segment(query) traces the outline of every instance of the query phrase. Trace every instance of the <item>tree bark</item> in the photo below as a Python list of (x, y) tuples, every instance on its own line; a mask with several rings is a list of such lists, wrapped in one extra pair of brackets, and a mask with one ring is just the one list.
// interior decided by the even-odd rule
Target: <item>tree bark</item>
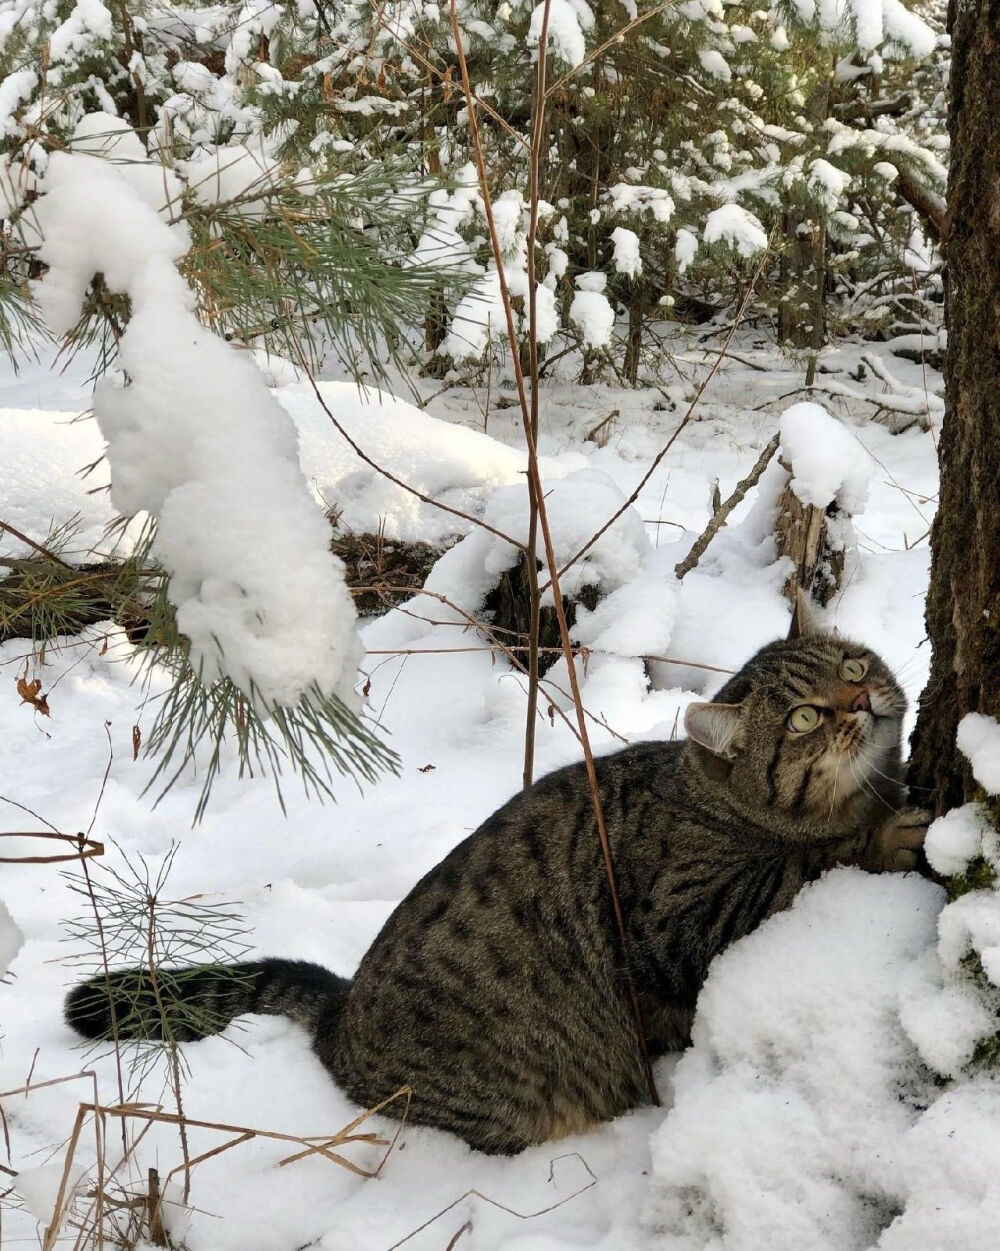
[(918, 719), (912, 742), (910, 781), (917, 801), (940, 812), (973, 797), (978, 789), (967, 763), (954, 744), (957, 724), (968, 711), (1000, 716), (1000, 258), (1000, 0), (956, 0), (949, 9), (952, 55), (949, 127), (952, 143), (946, 243), (948, 347), (946, 357), (946, 410), (940, 444), (941, 482), (938, 510), (931, 534), (932, 565), (926, 612), (927, 632), (933, 648), (930, 678), (920, 699)]

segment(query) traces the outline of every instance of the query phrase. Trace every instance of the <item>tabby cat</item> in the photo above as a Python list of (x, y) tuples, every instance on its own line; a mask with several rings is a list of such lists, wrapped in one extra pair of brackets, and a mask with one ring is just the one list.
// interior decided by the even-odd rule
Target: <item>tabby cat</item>
[[(154, 1001), (178, 995), (184, 1012), (171, 1034), (180, 1041), (206, 1036), (245, 1012), (285, 1014), (311, 1031), (315, 1053), (352, 1100), (369, 1107), (405, 1085), (412, 1086), (411, 1120), (452, 1131), (483, 1152), (508, 1153), (591, 1126), (644, 1101), (646, 1088), (584, 765), (574, 764), (549, 775), (505, 804), (421, 880), (390, 916), (350, 981), (311, 964), (278, 959), (158, 973), (156, 987), (137, 969), (75, 986), (65, 1004), (68, 1023), (88, 1038), (153, 1036)], [(697, 996), (713, 956), (791, 902), (800, 887), (837, 863), (876, 871), (914, 868), (929, 816), (904, 807), (900, 745), (904, 695), (883, 661), (869, 649), (827, 633), (770, 643), (753, 656), (710, 703), (692, 703), (685, 716), (688, 740), (636, 744), (596, 762), (627, 931), (629, 953), (652, 1054), (687, 1044)]]

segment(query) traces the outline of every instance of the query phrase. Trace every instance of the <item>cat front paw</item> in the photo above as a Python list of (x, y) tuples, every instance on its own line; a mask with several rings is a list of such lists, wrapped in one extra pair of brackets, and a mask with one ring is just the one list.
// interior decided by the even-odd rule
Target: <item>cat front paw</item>
[(905, 871), (917, 869), (920, 863), (920, 857), (928, 827), (933, 818), (933, 813), (919, 808), (904, 808), (896, 813), (878, 829), (871, 850), (877, 871)]

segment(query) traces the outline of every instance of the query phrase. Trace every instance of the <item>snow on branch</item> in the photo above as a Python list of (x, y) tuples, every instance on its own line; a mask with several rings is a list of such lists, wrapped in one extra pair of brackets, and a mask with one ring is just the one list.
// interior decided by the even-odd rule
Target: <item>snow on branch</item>
[(109, 291), (130, 297), (131, 317), (118, 346), (120, 370), (95, 388), (95, 413), (107, 446), (114, 506), (126, 515), (146, 511), (157, 519), (152, 554), (168, 572), (179, 628), (190, 641), (190, 662), (205, 684), (225, 675), (254, 700), (289, 708), (313, 692), (351, 704), (360, 649), (353, 605), (338, 561), (329, 552), (329, 528), (311, 498), (299, 466), (294, 423), (270, 393), (253, 361), (205, 329), (196, 318), (193, 295), (175, 267), (190, 243), (185, 225), (169, 223), (150, 200), (157, 174), (162, 202), (163, 172), (138, 158), (140, 143), (132, 131), (121, 135), (130, 163), (118, 165), (81, 151), (52, 153), (35, 210), (40, 255), (49, 269), (37, 287), (37, 300), (53, 333), (71, 331), (95, 274), (101, 274)]

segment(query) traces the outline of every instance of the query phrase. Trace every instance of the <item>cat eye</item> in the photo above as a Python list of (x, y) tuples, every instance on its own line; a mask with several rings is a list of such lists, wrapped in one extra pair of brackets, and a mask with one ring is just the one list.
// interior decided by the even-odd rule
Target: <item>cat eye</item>
[(817, 727), (821, 719), (820, 711), (816, 707), (809, 705), (801, 705), (792, 710), (786, 719), (786, 727), (794, 732), (805, 733)]
[(858, 682), (866, 675), (868, 668), (868, 661), (861, 659), (852, 658), (844, 660), (840, 667), (840, 675), (844, 680), (852, 682)]

